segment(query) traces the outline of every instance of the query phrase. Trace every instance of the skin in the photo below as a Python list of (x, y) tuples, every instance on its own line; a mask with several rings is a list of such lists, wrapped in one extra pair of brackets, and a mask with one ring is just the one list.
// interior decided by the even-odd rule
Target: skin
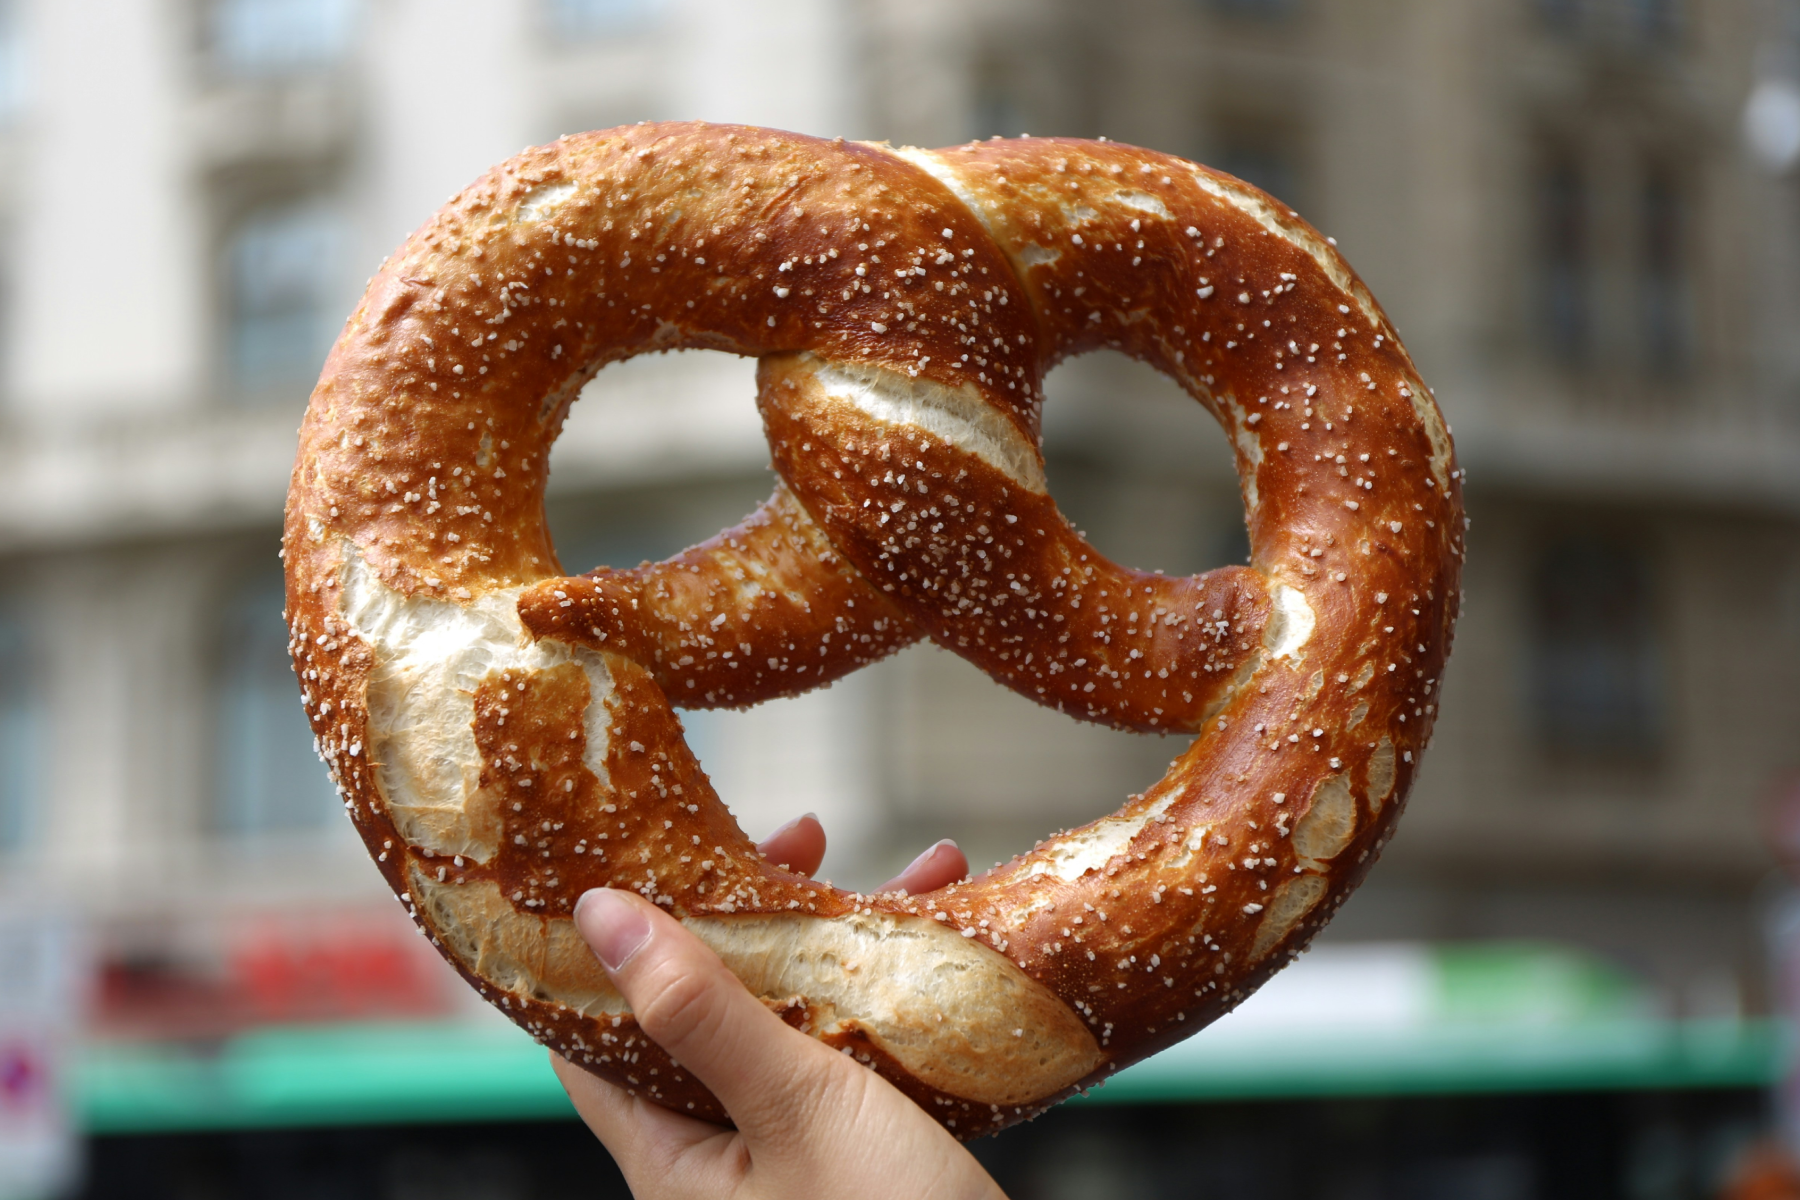
[[(638, 1099), (552, 1055), (553, 1066), (584, 1121), (611, 1153), (638, 1200), (862, 1197), (901, 1200), (930, 1196), (953, 1200), (1004, 1200), (1004, 1195), (973, 1157), (918, 1107), (872, 1071), (788, 1026), (741, 986), (713, 953), (666, 914), (631, 892), (599, 888), (583, 895), (573, 915), (579, 929), (649, 1035), (714, 1092), (731, 1115), (735, 1130), (696, 1120)], [(758, 846), (770, 861), (809, 874), (817, 870), (825, 849), (824, 830), (810, 814), (788, 823)], [(967, 875), (967, 860), (951, 841), (930, 848), (881, 890), (929, 891)]]

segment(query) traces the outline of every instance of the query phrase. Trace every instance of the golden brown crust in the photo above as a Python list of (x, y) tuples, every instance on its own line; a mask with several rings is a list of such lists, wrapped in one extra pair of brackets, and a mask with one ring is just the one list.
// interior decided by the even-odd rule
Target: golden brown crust
[[(526, 1029), (583, 1066), (670, 1107), (720, 1119), (713, 1099), (644, 1037), (573, 937), (571, 905), (588, 886), (633, 887), (680, 916), (796, 1025), (860, 1055), (963, 1137), (1002, 1127), (1204, 1026), (1294, 955), (1362, 877), (1396, 820), (1430, 730), (1456, 609), (1462, 530), (1459, 478), (1442, 420), (1382, 313), (1332, 247), (1279, 203), (1237, 181), (1166, 155), (1108, 143), (1023, 138), (932, 152), (843, 144), (742, 127), (647, 125), (564, 139), (495, 168), (433, 218), (380, 271), (328, 361), (303, 427), (285, 528), (291, 649), (321, 751), (379, 868), (455, 966)], [(920, 897), (850, 895), (760, 860), (685, 747), (673, 707), (736, 706), (826, 683), (923, 635), (967, 656), (1007, 686), (1078, 717), (1131, 728), (1202, 732), (1164, 778), (1113, 816), (1053, 839), (988, 876)], [(548, 449), (579, 386), (607, 361), (683, 345), (758, 355), (760, 402), (782, 488), (741, 526), (662, 564), (561, 578), (542, 515)], [(1175, 580), (1115, 566), (1085, 545), (1047, 497), (1037, 445), (1042, 373), (1059, 358), (1103, 346), (1126, 351), (1175, 377), (1222, 423), (1236, 451), (1253, 546), (1252, 565)]]
[(537, 583), (519, 599), (520, 616), (533, 635), (621, 653), (646, 666), (663, 691), (687, 708), (742, 707), (828, 683), (915, 641), (921, 635), (908, 617), (849, 565), (784, 485), (753, 514), (737, 526), (663, 562), (620, 571), (602, 567), (583, 576)]

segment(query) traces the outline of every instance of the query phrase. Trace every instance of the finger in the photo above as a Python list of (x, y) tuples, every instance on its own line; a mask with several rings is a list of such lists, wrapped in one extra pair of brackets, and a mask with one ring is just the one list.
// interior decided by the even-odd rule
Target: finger
[(969, 873), (967, 858), (953, 840), (943, 839), (922, 853), (897, 876), (876, 890), (880, 892), (900, 891), (913, 895), (935, 890), (962, 879)]
[(655, 1166), (665, 1165), (669, 1156), (723, 1132), (723, 1128), (629, 1096), (624, 1089), (593, 1075), (551, 1051), (551, 1065), (579, 1115), (625, 1169), (627, 1161)]
[(817, 871), (826, 850), (826, 836), (822, 826), (815, 815), (809, 813), (794, 819), (783, 825), (757, 846), (758, 850), (771, 863), (809, 877)]
[[(645, 1032), (716, 1096), (745, 1136), (753, 1140), (778, 1136), (784, 1124), (794, 1124), (794, 1109), (815, 1103), (823, 1091), (839, 1083), (846, 1059), (786, 1025), (743, 987), (712, 951), (669, 916), (630, 892), (597, 888), (582, 895), (573, 918)], [(805, 1089), (797, 1093), (795, 1079), (806, 1079)]]
[[(593, 1076), (551, 1051), (550, 1064), (584, 1122), (606, 1148), (619, 1167), (634, 1195), (676, 1195), (717, 1196), (729, 1193), (740, 1164), (730, 1145), (737, 1135), (729, 1129), (682, 1115), (627, 1094), (624, 1089)], [(692, 1185), (684, 1190), (677, 1185), (684, 1180)]]

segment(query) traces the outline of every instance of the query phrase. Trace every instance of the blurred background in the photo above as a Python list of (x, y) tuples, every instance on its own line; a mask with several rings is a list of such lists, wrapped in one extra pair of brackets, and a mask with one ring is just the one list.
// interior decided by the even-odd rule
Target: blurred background
[[(310, 744), (286, 658), (277, 534), (298, 421), (326, 350), (374, 266), (451, 193), (524, 144), (644, 119), (702, 118), (931, 146), (996, 135), (1102, 135), (1196, 158), (1271, 190), (1337, 241), (1388, 309), (1455, 429), (1472, 517), (1466, 603), (1434, 745), (1398, 838), (1314, 951), (1233, 1017), (1091, 1096), (977, 1148), (1014, 1196), (1489, 1200), (1783, 1196), (1778, 1160), (1800, 917), (1779, 864), (1800, 826), (1800, 0), (0, 0), (0, 1196), (512, 1198), (623, 1194), (616, 1170), (571, 1116), (534, 1046), (480, 1006), (412, 931), (355, 842)], [(813, 810), (833, 836), (825, 875), (872, 887), (933, 838), (955, 836), (980, 868), (1142, 790), (1181, 745), (1083, 727), (1020, 700), (948, 653), (918, 647), (821, 693), (743, 713), (690, 713), (690, 740), (750, 835)], [(569, 570), (660, 557), (737, 520), (771, 489), (749, 362), (695, 352), (610, 367), (589, 386), (553, 456), (551, 522)], [(1093, 355), (1051, 377), (1045, 445), (1055, 497), (1103, 550), (1134, 566), (1186, 573), (1243, 558), (1246, 536), (1225, 442), (1175, 386), (1123, 358)]]

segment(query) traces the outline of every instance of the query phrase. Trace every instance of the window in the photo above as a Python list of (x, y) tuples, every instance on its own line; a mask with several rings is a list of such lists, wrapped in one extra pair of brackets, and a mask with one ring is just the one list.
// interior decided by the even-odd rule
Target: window
[(358, 7), (357, 0), (216, 0), (210, 11), (210, 49), (217, 66), (226, 74), (242, 77), (266, 77), (320, 70), (341, 63), (350, 49)]
[(27, 65), (17, 0), (0, 0), (0, 124), (8, 123), (19, 115), (25, 104)]
[(976, 140), (995, 136), (1016, 137), (1028, 131), (1030, 125), (1016, 72), (1008, 62), (990, 56), (980, 61), (973, 75), (969, 136)]
[(1293, 122), (1276, 115), (1236, 112), (1217, 117), (1209, 123), (1216, 132), (1207, 139), (1206, 150), (1200, 160), (1209, 166), (1235, 176), (1259, 188), (1292, 208), (1301, 209), (1301, 132)]
[(1536, 10), (1547, 29), (1564, 36), (1601, 37), (1616, 44), (1637, 44), (1643, 47), (1665, 44), (1673, 40), (1680, 30), (1681, 14), (1678, 0), (1534, 0)]
[(1228, 15), (1260, 19), (1275, 19), (1291, 15), (1298, 7), (1298, 0), (1207, 0), (1207, 6), (1214, 11)]
[(1616, 0), (1622, 7), (1622, 16), (1628, 31), (1643, 41), (1660, 43), (1672, 40), (1678, 31), (1680, 14), (1676, 0)]
[(1640, 550), (1626, 542), (1596, 536), (1563, 537), (1546, 547), (1532, 579), (1530, 697), (1539, 739), (1551, 751), (1587, 757), (1639, 754), (1655, 750), (1665, 729), (1663, 659), (1654, 617), (1649, 566)]
[(1684, 246), (1685, 229), (1683, 196), (1673, 172), (1653, 165), (1642, 179), (1639, 201), (1639, 274), (1640, 332), (1645, 366), (1653, 371), (1677, 371), (1687, 365), (1692, 351)]
[(38, 769), (41, 760), (42, 728), (38, 665), (22, 615), (0, 608), (0, 854), (19, 849), (29, 841), (34, 831), (39, 786)]
[(219, 833), (251, 837), (319, 829), (341, 808), (324, 766), (317, 758), (286, 648), (289, 635), (282, 617), (284, 597), (281, 575), (273, 572), (239, 589), (222, 614), (216, 697), (217, 709), (213, 822)]
[[(1633, 160), (1572, 139), (1562, 140), (1542, 158), (1535, 184), (1535, 260), (1532, 290), (1532, 321), (1540, 345), (1551, 359), (1568, 368), (1644, 373), (1667, 381), (1689, 367), (1696, 351), (1688, 239), (1688, 195), (1681, 172), (1669, 165), (1671, 157), (1651, 147)], [(1616, 163), (1626, 170), (1594, 169)]]
[(343, 320), (336, 301), (346, 233), (336, 212), (322, 203), (275, 206), (258, 210), (242, 221), (229, 239), (224, 256), (228, 315), (227, 350), (231, 377), (239, 396), (250, 398), (303, 396), (309, 392)]
[(1296, 172), (1292, 156), (1284, 152), (1281, 146), (1270, 143), (1230, 142), (1210, 165), (1250, 183), (1291, 207), (1295, 204), (1297, 185)]
[(1251, 548), (1245, 516), (1240, 508), (1234, 504), (1217, 527), (1208, 566), (1241, 565), (1250, 562)]
[(661, 8), (660, 0), (542, 0), (545, 25), (552, 36), (560, 38), (586, 39), (639, 31), (654, 22)]
[(1579, 363), (1588, 354), (1591, 332), (1589, 307), (1590, 265), (1587, 188), (1579, 163), (1573, 154), (1556, 151), (1544, 163), (1535, 189), (1538, 251), (1537, 321), (1542, 337), (1553, 356), (1566, 363)]
[(1536, 7), (1545, 24), (1551, 28), (1560, 32), (1573, 32), (1579, 28), (1586, 5), (1580, 0), (1536, 0)]

